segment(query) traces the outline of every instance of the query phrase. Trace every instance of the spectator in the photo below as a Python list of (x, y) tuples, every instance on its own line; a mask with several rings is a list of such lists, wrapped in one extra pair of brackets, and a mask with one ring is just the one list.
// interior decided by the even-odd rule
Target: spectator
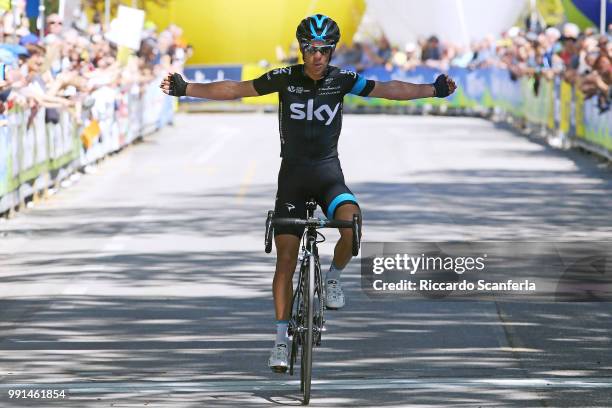
[(340, 43), (336, 48), (336, 49), (333, 54), (331, 64), (337, 66), (344, 66), (351, 65), (347, 62), (346, 55), (348, 51), (348, 46), (344, 43)]
[(493, 37), (492, 35), (487, 35), (485, 39), (484, 39), (478, 43), (474, 57), (470, 65), (473, 68), (485, 68), (493, 65), (493, 61), (495, 56), (495, 49)]
[(378, 40), (375, 47), (374, 58), (374, 63), (382, 65), (385, 65), (390, 62), (392, 54), (391, 46), (387, 38), (383, 34)]
[(569, 35), (575, 35), (571, 31), (568, 35), (561, 38), (562, 46), (559, 56), (564, 66), (564, 71), (563, 76), (565, 80), (571, 83), (575, 82), (580, 59), (578, 50), (577, 38)]
[(432, 60), (437, 61), (441, 59), (442, 55), (442, 51), (440, 46), (439, 39), (435, 36), (431, 36), (424, 45), (421, 56), (423, 62), (427, 64), (427, 61)]
[(550, 67), (555, 65), (554, 57), (561, 49), (559, 42), (561, 36), (561, 32), (555, 27), (550, 27), (545, 30), (546, 47), (544, 57)]
[(604, 112), (610, 109), (612, 94), (611, 90), (612, 84), (612, 63), (607, 53), (600, 53), (593, 64), (593, 71), (585, 76), (580, 83), (580, 87), (586, 98), (597, 96), (597, 101), (600, 112)]
[(451, 59), (450, 64), (457, 67), (466, 68), (470, 65), (474, 57), (474, 53), (471, 49), (464, 46), (458, 46), (455, 52), (455, 54)]
[(63, 21), (58, 14), (53, 13), (46, 17), (46, 25), (47, 33), (45, 37), (45, 44), (48, 45), (54, 44), (56, 41), (60, 41), (62, 38), (63, 25)]
[(25, 97), (27, 105), (30, 109), (30, 116), (28, 119), (28, 126), (30, 126), (41, 107), (50, 109), (55, 108), (64, 108), (74, 105), (70, 100), (49, 95), (46, 91), (46, 84), (43, 78), (43, 65), (45, 54), (45, 48), (37, 44), (27, 44), (28, 55), (25, 65), (25, 81), (14, 84), (17, 88), (22, 97)]
[(419, 63), (421, 57), (417, 45), (414, 43), (407, 43), (405, 47), (406, 58), (406, 62), (404, 65), (404, 69), (414, 69)]
[(341, 44), (334, 54), (334, 59), (335, 63), (342, 66), (346, 66), (357, 67), (361, 63), (363, 56), (363, 48), (360, 42), (355, 41), (351, 47), (346, 46), (345, 44)]
[[(46, 118), (52, 120), (53, 109), (68, 107), (79, 122), (81, 105), (91, 105), (91, 93), (100, 87), (107, 85), (129, 87), (147, 83), (157, 74), (170, 70), (171, 59), (178, 61), (187, 54), (181, 28), (171, 25), (163, 32), (166, 37), (165, 51), (172, 55), (161, 58), (160, 48), (154, 26), (147, 24), (141, 48), (137, 55), (126, 54), (126, 58), (119, 62), (116, 45), (104, 39), (103, 27), (99, 23), (99, 16), (94, 15), (94, 25), (81, 18), (76, 26), (65, 29), (60, 15), (50, 14), (46, 19), (46, 30), (48, 34), (42, 43), (39, 37), (30, 32), (28, 20), (24, 18), (25, 2), (19, 1), (18, 6), (18, 28), (14, 29), (13, 12), (0, 13), (0, 62), (7, 64), (7, 79), (0, 82), (0, 112), (6, 111), (7, 106), (17, 105), (31, 109), (30, 123), (41, 108), (45, 108)], [(55, 110), (55, 121), (60, 117)], [(17, 43), (12, 42), (15, 35)]]

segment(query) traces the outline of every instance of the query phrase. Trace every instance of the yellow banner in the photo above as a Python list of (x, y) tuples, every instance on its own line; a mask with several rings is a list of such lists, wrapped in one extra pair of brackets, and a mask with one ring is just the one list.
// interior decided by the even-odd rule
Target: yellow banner
[(147, 18), (155, 23), (160, 31), (173, 22), (182, 28), (184, 41), (193, 45), (195, 53), (186, 64), (230, 64), (253, 63), (264, 59), (275, 65), (277, 61), (276, 47), (280, 46), (286, 52), (295, 40), (296, 27), (304, 17), (317, 13), (327, 14), (339, 24), (342, 35), (341, 43), (352, 43), (352, 39), (359, 26), (366, 7), (365, 0), (201, 0), (197, 1), (177, 0), (147, 2)]
[(555, 86), (554, 81), (550, 80), (546, 80), (547, 87), (546, 88), (547, 92), (546, 96), (547, 100), (547, 127), (551, 130), (555, 130), (555, 99), (554, 92)]
[(561, 85), (560, 98), (560, 130), (565, 133), (568, 133), (570, 129), (571, 103), (572, 97), (572, 85), (566, 82), (567, 81), (562, 81)]
[(584, 95), (577, 86), (575, 89), (575, 116), (576, 136), (584, 138), (586, 135), (585, 131), (584, 116)]

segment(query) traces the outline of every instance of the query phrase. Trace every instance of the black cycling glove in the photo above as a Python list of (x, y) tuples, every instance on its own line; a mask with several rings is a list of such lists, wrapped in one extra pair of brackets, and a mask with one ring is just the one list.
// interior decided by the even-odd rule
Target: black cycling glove
[(435, 89), (435, 95), (433, 96), (440, 98), (444, 98), (450, 95), (450, 90), (447, 81), (447, 75), (443, 74), (440, 74), (436, 79), (434, 83), (432, 83)]
[(170, 79), (170, 95), (178, 97), (182, 96), (186, 96), (187, 82), (183, 79), (181, 75), (175, 72)]

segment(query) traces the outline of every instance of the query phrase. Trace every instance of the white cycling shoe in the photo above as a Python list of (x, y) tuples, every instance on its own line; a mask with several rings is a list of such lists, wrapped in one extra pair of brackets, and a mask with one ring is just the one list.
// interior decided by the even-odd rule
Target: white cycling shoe
[(329, 309), (339, 309), (345, 306), (345, 297), (342, 288), (338, 280), (328, 279), (330, 280), (326, 280), (326, 285), (325, 289), (326, 295), (326, 307)]
[(268, 365), (272, 371), (279, 373), (283, 373), (287, 371), (288, 365), (288, 345), (280, 343), (275, 345), (272, 349), (268, 362)]

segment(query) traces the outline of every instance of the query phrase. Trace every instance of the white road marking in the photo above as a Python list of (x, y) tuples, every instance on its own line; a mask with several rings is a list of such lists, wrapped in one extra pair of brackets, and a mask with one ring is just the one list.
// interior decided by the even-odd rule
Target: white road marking
[[(103, 252), (116, 251), (120, 251), (126, 248), (126, 244), (131, 238), (129, 235), (119, 234), (112, 237), (103, 247)], [(135, 217), (132, 222), (136, 221), (137, 222), (141, 221), (142, 213)], [(124, 227), (122, 230), (126, 228)]]
[(89, 286), (76, 284), (77, 285), (70, 285), (65, 288), (62, 292), (62, 295), (82, 295), (86, 293), (88, 289), (88, 287)]
[[(612, 377), (587, 377), (565, 378), (543, 377), (539, 378), (435, 378), (401, 379), (390, 378), (386, 379), (352, 379), (330, 380), (313, 380), (313, 389), (320, 390), (396, 389), (438, 389), (446, 387), (465, 387), (471, 389), (479, 387), (543, 389), (560, 388), (586, 388), (591, 389), (595, 388), (602, 389), (612, 388)], [(0, 389), (65, 389), (69, 394), (84, 393), (114, 393), (130, 391), (135, 392), (142, 391), (171, 390), (177, 392), (193, 391), (198, 392), (234, 392), (238, 391), (299, 389), (299, 379), (284, 381), (274, 380), (215, 381), (203, 382), (153, 381), (123, 382), (83, 382), (51, 383), (47, 382), (31, 383), (6, 383), (0, 384)]]

